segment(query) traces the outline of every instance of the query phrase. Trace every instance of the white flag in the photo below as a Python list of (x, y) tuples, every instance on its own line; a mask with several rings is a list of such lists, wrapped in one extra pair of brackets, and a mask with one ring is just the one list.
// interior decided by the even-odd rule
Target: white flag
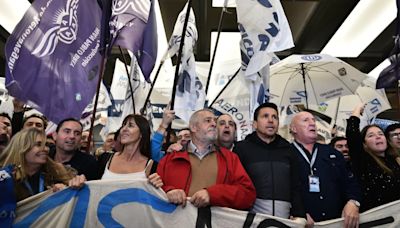
[[(197, 77), (195, 67), (195, 58), (193, 53), (193, 49), (196, 43), (198, 36), (194, 14), (192, 8), (189, 15), (189, 19), (185, 36), (184, 46), (182, 51), (182, 55), (176, 92), (174, 109), (176, 113), (176, 115), (186, 122), (188, 122), (191, 115), (194, 111), (204, 108), (205, 94), (203, 85), (199, 78)], [(187, 9), (187, 3), (179, 15), (175, 25), (174, 30), (169, 43), (169, 55), (172, 56), (177, 54), (182, 39), (181, 37)]]
[(279, 0), (267, 0), (263, 1), (245, 0), (236, 0), (237, 4), (237, 14), (239, 27), (242, 37), (243, 44), (250, 59), (249, 60), (245, 76), (255, 74), (261, 70), (262, 68), (270, 63), (272, 57), (267, 54), (284, 50), (294, 46), (291, 31), (286, 17), (281, 4)]
[[(111, 100), (108, 92), (103, 82), (102, 82), (100, 87), (98, 99), (97, 103), (95, 119), (94, 126), (98, 125), (99, 124), (105, 124), (101, 122), (102, 118), (107, 118), (108, 114), (108, 107), (112, 105)], [(96, 95), (94, 95), (93, 101), (88, 105), (82, 113), (81, 119), (80, 121), (83, 125), (83, 130), (88, 130), (90, 127), (93, 110), (95, 101)]]

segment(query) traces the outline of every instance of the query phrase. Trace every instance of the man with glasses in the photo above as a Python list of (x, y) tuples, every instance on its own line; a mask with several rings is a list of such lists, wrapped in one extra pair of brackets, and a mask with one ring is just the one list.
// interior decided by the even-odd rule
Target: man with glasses
[(390, 145), (390, 148), (389, 149), (392, 154), (397, 157), (397, 161), (400, 165), (400, 123), (394, 123), (396, 124), (389, 125), (385, 130), (385, 135), (389, 145)]

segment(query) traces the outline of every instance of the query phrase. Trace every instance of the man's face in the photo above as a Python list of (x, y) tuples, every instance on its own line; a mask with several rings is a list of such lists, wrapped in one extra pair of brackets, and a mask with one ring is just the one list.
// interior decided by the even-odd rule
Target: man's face
[(24, 124), (23, 129), (32, 128), (36, 128), (43, 131), (45, 130), (44, 127), (44, 125), (43, 120), (37, 117), (30, 117), (30, 118), (26, 120)]
[(89, 143), (89, 131), (83, 131), (81, 135), (81, 143), (80, 141), (81, 147), (86, 148), (88, 147)]
[(54, 137), (56, 141), (56, 145), (57, 149), (63, 150), (65, 152), (73, 152), (77, 149), (79, 148), (81, 140), (82, 134), (82, 128), (80, 124), (74, 121), (65, 121), (61, 127), (58, 132), (54, 133)]
[(181, 144), (182, 146), (186, 146), (187, 144), (191, 139), (191, 135), (189, 130), (181, 130), (180, 132), (179, 130), (178, 136), (177, 134), (178, 140), (177, 142)]
[(191, 130), (193, 131), (193, 136), (199, 140), (205, 143), (213, 143), (216, 139), (217, 135), (215, 118), (214, 114), (208, 111), (201, 111), (201, 112), (197, 114), (199, 115), (198, 122), (195, 123), (194, 126), (191, 126)]
[(335, 143), (334, 146), (335, 149), (342, 153), (346, 161), (350, 160), (349, 153), (349, 149), (347, 143), (347, 139), (342, 139), (344, 140), (340, 140)]
[(400, 148), (400, 128), (394, 130), (390, 132), (389, 131), (389, 136), (388, 140), (390, 145), (394, 148), (399, 150)]
[(317, 133), (316, 124), (314, 116), (310, 113), (306, 112), (301, 112), (297, 114), (296, 115), (293, 119), (291, 127), (291, 130), (294, 134), (294, 138), (301, 143), (315, 143), (317, 138)]
[(7, 146), (10, 140), (12, 133), (11, 123), (9, 119), (5, 117), (1, 116), (0, 117), (0, 150), (4, 149), (5, 146)]
[(234, 120), (232, 118), (230, 115), (221, 115), (217, 120), (217, 128), (218, 138), (219, 142), (223, 143), (230, 144), (234, 142), (236, 129)]
[(104, 149), (107, 151), (112, 150), (114, 147), (114, 134), (111, 134), (107, 135), (104, 145)]
[(279, 124), (279, 118), (278, 114), (275, 109), (268, 107), (266, 107), (261, 109), (260, 108), (257, 118), (258, 119), (253, 122), (253, 127), (255, 128), (258, 135), (263, 137), (270, 138), (274, 138), (278, 130)]

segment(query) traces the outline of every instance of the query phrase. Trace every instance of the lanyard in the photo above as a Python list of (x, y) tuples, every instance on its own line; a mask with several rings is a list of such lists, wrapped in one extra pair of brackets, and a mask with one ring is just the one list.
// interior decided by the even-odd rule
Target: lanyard
[[(44, 191), (44, 178), (42, 174), (40, 174), (39, 179), (39, 193)], [(31, 186), (27, 180), (25, 180), (24, 183), (26, 187), (30, 193), (31, 195), (35, 195), (35, 194)]]
[(313, 151), (311, 162), (310, 161), (308, 157), (304, 151), (297, 143), (297, 142), (294, 141), (293, 143), (297, 149), (298, 149), (301, 154), (305, 159), (310, 166), (310, 171), (312, 176), (313, 174), (314, 176), (312, 168), (315, 162), (317, 156), (318, 148), (315, 148), (314, 153)]

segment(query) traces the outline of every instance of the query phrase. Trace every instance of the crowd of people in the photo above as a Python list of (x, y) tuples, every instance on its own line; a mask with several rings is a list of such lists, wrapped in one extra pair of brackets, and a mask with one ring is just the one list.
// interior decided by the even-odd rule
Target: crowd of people
[(360, 130), (360, 116), (363, 112), (364, 105), (359, 105), (347, 121), (346, 137), (334, 137), (329, 145), (317, 142), (318, 137), (315, 118), (312, 113), (305, 111), (298, 112), (293, 117), (289, 128), (294, 140), (290, 142), (278, 134), (279, 124), (278, 106), (268, 102), (261, 105), (255, 110), (253, 118), (253, 132), (242, 141), (236, 142), (236, 123), (228, 113), (216, 117), (212, 110), (206, 109), (198, 110), (192, 114), (188, 127), (177, 132), (177, 139), (171, 143), (165, 143), (166, 130), (175, 117), (174, 110), (165, 109), (162, 122), (156, 131), (152, 133), (148, 120), (139, 115), (128, 115), (124, 120), (120, 129), (107, 135), (103, 146), (96, 150), (92, 149), (91, 140), (84, 133), (82, 125), (78, 120), (71, 118), (62, 120), (50, 136), (45, 135), (47, 120), (43, 116), (33, 115), (22, 118), (19, 113), (11, 118), (6, 114), (0, 114), (0, 167), (12, 167), (15, 184), (14, 191), (18, 201), (49, 189), (58, 191), (68, 186), (75, 188), (81, 188), (86, 180), (109, 179), (147, 180), (157, 188), (162, 188), (170, 202), (184, 206), (189, 202), (197, 207), (220, 206), (272, 215), (285, 218), (306, 220), (309, 228), (316, 222), (343, 217), (345, 227), (359, 227), (359, 213), (384, 204), (400, 199), (400, 124), (391, 125), (384, 130), (376, 125), (369, 125)]

